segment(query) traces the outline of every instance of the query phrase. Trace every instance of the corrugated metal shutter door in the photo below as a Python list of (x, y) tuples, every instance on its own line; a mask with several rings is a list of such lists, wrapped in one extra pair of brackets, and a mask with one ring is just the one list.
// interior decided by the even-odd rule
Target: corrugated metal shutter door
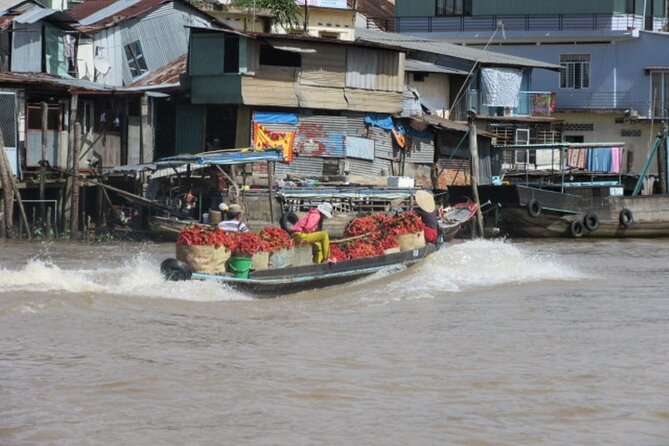
[(296, 150), (302, 156), (311, 156), (343, 158), (345, 154), (345, 146), (344, 141), (347, 130), (347, 118), (344, 116), (332, 116), (316, 115), (314, 116), (300, 116), (297, 127), (296, 142)]
[(16, 97), (16, 94), (12, 92), (0, 92), (0, 126), (2, 129), (3, 140), (6, 154), (13, 174), (18, 175), (17, 135)]

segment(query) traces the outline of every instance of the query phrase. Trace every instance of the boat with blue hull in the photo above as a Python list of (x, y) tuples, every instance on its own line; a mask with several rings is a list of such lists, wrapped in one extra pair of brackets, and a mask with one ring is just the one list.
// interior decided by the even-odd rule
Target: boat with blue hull
[(445, 244), (428, 244), (420, 248), (377, 256), (334, 262), (251, 271), (248, 278), (236, 277), (232, 274), (207, 274), (195, 272), (184, 262), (173, 259), (166, 259), (161, 265), (161, 271), (168, 280), (213, 280), (256, 295), (270, 297), (300, 291), (337, 285), (355, 280), (384, 270), (393, 271), (398, 271), (421, 262), (432, 254), (444, 248)]

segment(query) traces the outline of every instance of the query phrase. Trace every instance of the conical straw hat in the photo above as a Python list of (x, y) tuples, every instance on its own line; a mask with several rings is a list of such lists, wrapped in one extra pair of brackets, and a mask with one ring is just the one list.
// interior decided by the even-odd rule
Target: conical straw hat
[(415, 200), (417, 205), (424, 211), (430, 213), (435, 211), (436, 207), (433, 194), (431, 192), (424, 190), (420, 190), (415, 193)]

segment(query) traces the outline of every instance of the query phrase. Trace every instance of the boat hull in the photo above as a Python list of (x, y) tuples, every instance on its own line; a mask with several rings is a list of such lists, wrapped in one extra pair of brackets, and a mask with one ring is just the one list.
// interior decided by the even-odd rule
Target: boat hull
[(192, 272), (191, 280), (213, 280), (256, 295), (269, 297), (311, 289), (327, 287), (352, 281), (388, 268), (413, 265), (440, 249), (442, 245), (429, 244), (424, 247), (412, 250), (380, 256), (319, 264), (263, 270), (251, 272), (248, 278), (239, 278), (227, 275), (217, 275)]
[[(480, 200), (490, 200), (496, 207), (495, 211), (486, 215), (485, 225), (498, 227), (501, 234), (511, 237), (573, 237), (596, 238), (638, 238), (669, 237), (669, 195), (632, 196), (610, 195), (609, 187), (591, 188), (561, 192), (516, 185), (506, 186), (480, 186), (479, 191)], [(574, 230), (575, 221), (583, 223), (587, 215), (595, 215), (598, 223), (594, 231), (583, 227), (581, 234)], [(471, 188), (453, 188), (454, 195), (470, 193)], [(621, 214), (627, 211), (632, 218), (628, 222)]]

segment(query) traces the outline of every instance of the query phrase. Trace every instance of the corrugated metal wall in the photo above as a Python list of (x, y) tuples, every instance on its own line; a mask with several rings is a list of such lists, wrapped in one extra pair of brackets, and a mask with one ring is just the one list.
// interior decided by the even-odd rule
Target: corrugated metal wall
[(387, 51), (381, 51), (377, 49), (361, 48), (352, 47), (348, 49), (347, 56), (346, 87), (367, 89), (370, 90), (401, 91), (401, 84), (400, 80), (403, 75), (399, 70), (400, 66), (400, 54), (395, 52)]
[(95, 34), (95, 46), (98, 50), (98, 54), (111, 64), (111, 70), (103, 79), (106, 84), (119, 86), (129, 84), (134, 80), (130, 73), (125, 56), (124, 47), (132, 42), (140, 41), (143, 53), (149, 72), (164, 66), (187, 52), (189, 33), (187, 26), (209, 27), (209, 23), (203, 14), (197, 13), (184, 5), (168, 2), (149, 14), (138, 19), (129, 20), (117, 26), (102, 30)]
[(280, 162), (275, 164), (275, 177), (278, 179), (285, 178), (285, 176), (289, 174), (303, 177), (310, 176), (321, 176), (323, 171), (323, 159), (319, 157), (300, 156), (296, 156), (290, 164)]
[(205, 106), (199, 105), (194, 105), (182, 103), (177, 106), (176, 113), (176, 134), (175, 149), (177, 154), (190, 153), (198, 153), (204, 151), (205, 111)]
[[(322, 176), (323, 158), (342, 158), (348, 174), (365, 176), (397, 175), (400, 170), (399, 163), (393, 160), (399, 157), (398, 150), (394, 148), (391, 133), (376, 127), (367, 127), (364, 123), (364, 113), (351, 113), (344, 116), (332, 116), (318, 115), (308, 116), (300, 115), (298, 125), (282, 124), (261, 124), (267, 129), (276, 132), (296, 131), (295, 148), (297, 155), (291, 164), (277, 163), (276, 173), (278, 179), (288, 174), (307, 176)], [(359, 137), (372, 139), (375, 144), (375, 157), (374, 161), (345, 157), (345, 137), (349, 135)], [(414, 148), (406, 157), (406, 165), (433, 165), (434, 147), (432, 140), (413, 138)], [(308, 161), (314, 159), (320, 161)]]
[(42, 72), (42, 21), (31, 24), (25, 24), (13, 23), (11, 63), (11, 71), (20, 72)]

